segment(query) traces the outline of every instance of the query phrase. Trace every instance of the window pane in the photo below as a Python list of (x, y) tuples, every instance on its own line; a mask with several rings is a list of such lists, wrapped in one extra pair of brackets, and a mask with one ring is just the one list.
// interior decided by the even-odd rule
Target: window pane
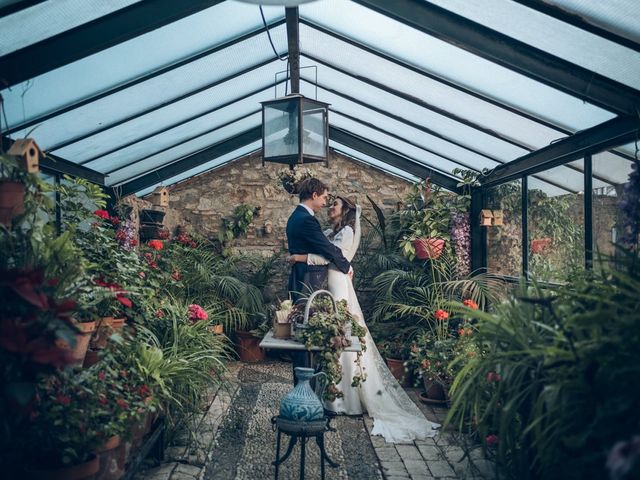
[[(573, 193), (554, 194), (546, 192), (532, 184), (528, 190), (528, 226), (529, 248), (529, 271), (535, 279), (546, 281), (567, 281), (572, 271), (584, 268), (584, 197), (581, 192)], [(557, 167), (546, 172), (553, 176), (561, 167)]]
[[(599, 263), (597, 259), (598, 253), (606, 256), (613, 255), (615, 250), (613, 244), (617, 242), (622, 230), (618, 223), (621, 219), (619, 209), (620, 198), (631, 171), (632, 163), (627, 161), (626, 165), (621, 163), (619, 168), (612, 171), (611, 175), (622, 180), (613, 185), (598, 188), (594, 187), (592, 191), (593, 231), (594, 259), (594, 265), (596, 269)], [(603, 152), (592, 157), (593, 167), (594, 172), (599, 171), (606, 171), (611, 168), (610, 154)]]
[(488, 272), (493, 274), (518, 277), (522, 275), (522, 192), (520, 179), (488, 189), (487, 195), (487, 208), (493, 210), (502, 210), (503, 218), (503, 225), (483, 227), (487, 229), (487, 256)]

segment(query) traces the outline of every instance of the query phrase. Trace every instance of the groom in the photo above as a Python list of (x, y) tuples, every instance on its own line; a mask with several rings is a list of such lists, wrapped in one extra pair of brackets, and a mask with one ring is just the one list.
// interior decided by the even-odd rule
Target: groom
[[(320, 254), (335, 265), (337, 269), (346, 274), (351, 271), (351, 265), (345, 258), (340, 249), (331, 243), (323, 233), (315, 214), (325, 207), (328, 197), (328, 188), (323, 182), (315, 178), (310, 178), (300, 183), (298, 190), (300, 203), (288, 219), (286, 230), (288, 241), (288, 249), (290, 254)], [(293, 263), (289, 278), (288, 289), (295, 304), (302, 298), (302, 292), (310, 293), (323, 287), (326, 282), (328, 271), (328, 266), (307, 265), (306, 263)]]

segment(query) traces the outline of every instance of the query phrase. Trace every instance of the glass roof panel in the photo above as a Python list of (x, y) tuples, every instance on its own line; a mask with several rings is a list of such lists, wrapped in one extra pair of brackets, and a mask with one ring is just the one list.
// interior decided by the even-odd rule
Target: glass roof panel
[(224, 164), (240, 158), (253, 152), (261, 148), (261, 141), (258, 141), (224, 155), (211, 160), (211, 161), (178, 175), (153, 185), (136, 193), (137, 196), (144, 196), (153, 191), (156, 187), (161, 185), (168, 186), (179, 182), (221, 166)]
[[(386, 85), (440, 109), (479, 125), (487, 127), (532, 149), (539, 148), (565, 136), (559, 131), (540, 124), (477, 97), (416, 72), (349, 44), (329, 35), (302, 24), (300, 28), (304, 54), (309, 53), (318, 59), (333, 65), (355, 76), (364, 76), (382, 85)], [(331, 79), (345, 75), (331, 69)], [(327, 76), (323, 75), (321, 80), (327, 80)], [(309, 62), (316, 63), (310, 58)], [(322, 64), (323, 69), (328, 68)]]
[[(474, 150), (503, 161), (510, 161), (529, 152), (527, 150), (517, 147), (500, 139), (420, 106), (378, 88), (367, 85), (360, 81), (323, 66), (318, 65), (318, 82), (323, 85), (329, 84), (342, 93), (346, 94), (370, 105), (425, 127)], [(335, 95), (318, 99), (332, 104), (338, 96), (334, 94)], [(309, 81), (314, 79), (308, 78), (306, 73), (301, 73), (301, 77)]]
[(418, 177), (417, 177), (397, 168), (347, 146), (341, 144), (330, 139), (329, 145), (337, 151), (356, 160), (383, 171), (384, 172), (401, 178), (411, 182), (419, 181)]
[[(593, 176), (598, 178), (593, 178), (593, 187), (597, 188), (609, 185), (621, 185), (627, 182), (632, 163), (631, 161), (607, 151), (593, 155), (592, 169)], [(572, 165), (581, 164), (581, 160), (569, 163)], [(596, 155), (598, 160), (595, 161)]]
[[(199, 53), (261, 27), (262, 23), (258, 6), (232, 2), (224, 2), (113, 47), (47, 73), (3, 91), (9, 126), (17, 125), (110, 89)], [(265, 32), (229, 49), (213, 54), (178, 68), (155, 79), (99, 101), (99, 109), (106, 108), (107, 120), (120, 118), (131, 110), (127, 106), (137, 107), (177, 96), (182, 92), (224, 77), (274, 56)], [(281, 26), (270, 29), (273, 41), (280, 52), (286, 52), (287, 44), (285, 27)], [(267, 21), (283, 17), (283, 8), (264, 8)]]
[[(373, 48), (386, 53), (437, 76), (506, 104), (563, 128), (580, 130), (600, 123), (614, 117), (611, 113), (521, 75), (412, 28), (367, 8), (345, 0), (327, 0), (300, 6), (301, 16)], [(348, 50), (333, 52), (338, 57), (343, 54), (352, 55)], [(302, 44), (303, 51), (309, 46)]]
[(586, 20), (590, 23), (627, 38), (640, 44), (640, 27), (637, 20), (640, 18), (640, 4), (635, 0), (610, 0), (606, 2), (599, 2), (580, 0), (548, 0), (549, 3), (553, 4)]
[(226, 140), (251, 128), (261, 124), (261, 114), (258, 113), (228, 125), (190, 141), (165, 150), (157, 154), (110, 174), (106, 179), (107, 185), (113, 185), (125, 182), (151, 171), (156, 170), (187, 156), (200, 151), (222, 141)]
[[(492, 0), (490, 9), (483, 0), (430, 0), (430, 2), (464, 17), (563, 59), (615, 80), (636, 89), (640, 88), (640, 53), (542, 13), (510, 0)], [(640, 10), (637, 6), (633, 9), (640, 15)]]
[[(152, 150), (167, 142), (166, 136), (172, 137), (173, 133), (180, 135), (180, 132), (193, 133), (211, 128), (206, 122), (227, 115), (219, 110), (207, 113), (216, 108), (253, 91), (263, 89), (258, 93), (238, 102), (233, 103), (222, 110), (230, 112), (231, 118), (237, 118), (261, 106), (259, 102), (274, 98), (273, 81), (273, 74), (281, 68), (281, 62), (273, 62), (270, 64), (183, 100), (132, 120), (64, 148), (55, 150), (55, 154), (75, 162), (79, 162), (99, 156), (121, 145), (125, 145), (153, 134), (173, 125), (186, 121), (188, 122), (183, 125), (157, 135), (126, 149), (126, 153), (121, 151), (105, 156), (104, 158), (123, 155), (128, 158), (133, 158), (137, 155), (146, 154), (148, 149)], [(197, 115), (199, 118), (188, 121)]]
[(532, 177), (528, 177), (528, 183), (529, 189), (538, 189), (542, 191), (548, 195), (552, 197), (560, 195), (565, 195), (568, 193), (565, 189), (557, 187), (548, 183)]
[(0, 19), (0, 30), (2, 34), (0, 38), (0, 57), (51, 37), (65, 31), (84, 24), (137, 2), (140, 0), (57, 0), (53, 2), (42, 2), (4, 17)]

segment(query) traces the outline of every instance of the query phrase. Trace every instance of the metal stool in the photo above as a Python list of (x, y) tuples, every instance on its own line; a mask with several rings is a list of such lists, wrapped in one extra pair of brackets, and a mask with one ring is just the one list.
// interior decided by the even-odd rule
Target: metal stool
[[(275, 479), (278, 479), (280, 464), (286, 461), (291, 454), (295, 445), (299, 439), (301, 443), (300, 466), (300, 480), (303, 480), (305, 476), (305, 467), (306, 441), (308, 437), (315, 437), (316, 442), (320, 450), (321, 479), (324, 480), (325, 476), (325, 459), (332, 468), (336, 468), (340, 465), (329, 458), (326, 452), (324, 445), (324, 433), (327, 431), (337, 431), (329, 425), (330, 418), (325, 417), (321, 420), (310, 422), (299, 422), (283, 419), (278, 416), (274, 416), (271, 420), (274, 430), (277, 430), (276, 451), (276, 460), (271, 464), (275, 466)], [(280, 454), (281, 434), (283, 433), (290, 436), (290, 441), (284, 456), (280, 459)]]

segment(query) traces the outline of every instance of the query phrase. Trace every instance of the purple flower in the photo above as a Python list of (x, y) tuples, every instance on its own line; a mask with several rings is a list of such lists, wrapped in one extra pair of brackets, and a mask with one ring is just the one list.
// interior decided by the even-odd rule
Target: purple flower
[(452, 225), (451, 234), (453, 245), (458, 262), (457, 264), (458, 274), (462, 276), (469, 274), (471, 269), (471, 247), (470, 228), (469, 213), (457, 213), (452, 220)]
[(632, 166), (632, 171), (629, 175), (628, 183), (624, 187), (622, 195), (619, 203), (619, 207), (621, 215), (621, 232), (620, 243), (624, 246), (630, 248), (637, 246), (640, 233), (640, 161), (636, 160)]

